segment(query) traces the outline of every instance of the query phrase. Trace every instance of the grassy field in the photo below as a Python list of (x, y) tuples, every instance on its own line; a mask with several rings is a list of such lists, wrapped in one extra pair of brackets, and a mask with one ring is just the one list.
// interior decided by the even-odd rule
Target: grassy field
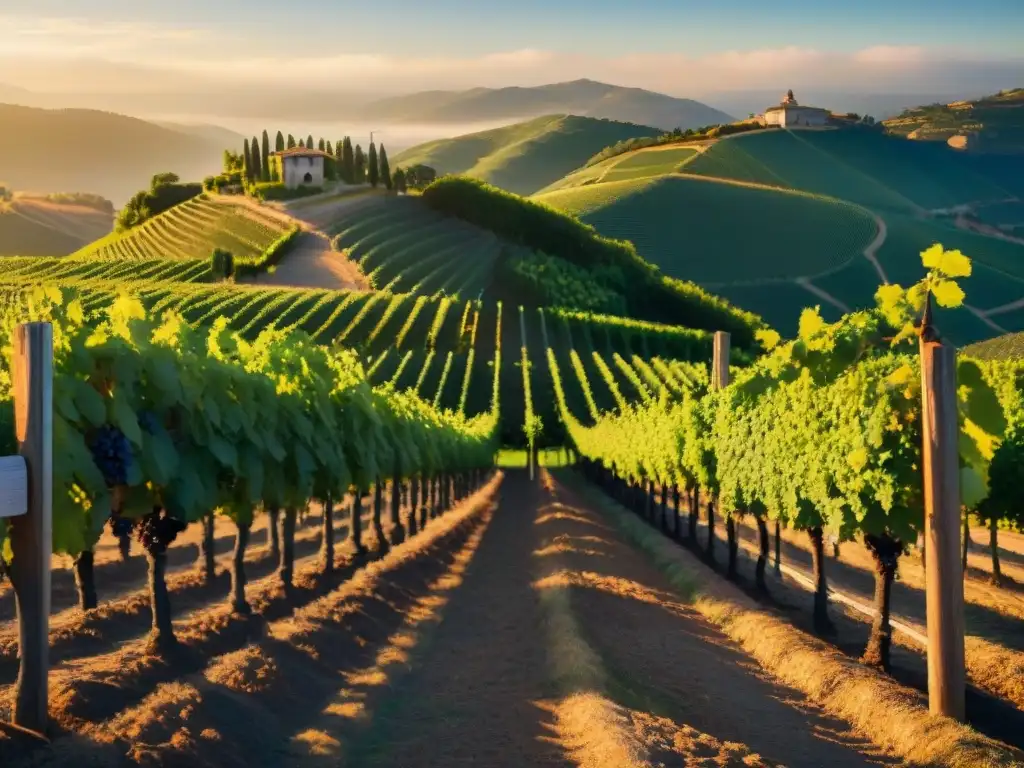
[(861, 253), (876, 233), (872, 217), (851, 205), (806, 196), (720, 183), (706, 182), (681, 176), (666, 176), (650, 179), (606, 183), (545, 194), (537, 199), (577, 215), (605, 235), (633, 241), (641, 255), (670, 275), (713, 286), (810, 276), (837, 268)]
[(440, 173), (454, 173), (472, 176), (519, 194), (533, 194), (582, 165), (592, 156), (607, 146), (629, 138), (658, 136), (662, 131), (646, 126), (568, 115), (550, 115), (496, 129), (428, 143), (406, 150), (391, 159), (392, 167), (424, 164), (435, 168)]
[(431, 210), (416, 198), (395, 198), (369, 209), (355, 208), (341, 212), (327, 228), (337, 250), (346, 252), (349, 258), (358, 263), (374, 288), (391, 292), (436, 294), (476, 298), (490, 283), (501, 244), (493, 234), (451, 217), (445, 217)]
[(215, 248), (224, 248), (235, 254), (237, 258), (255, 259), (288, 230), (288, 224), (280, 218), (260, 211), (258, 207), (235, 201), (228, 197), (202, 195), (169, 210), (124, 233), (115, 233), (72, 254), (72, 258), (127, 260), (168, 259), (206, 259)]
[(802, 190), (847, 200), (881, 211), (905, 211), (940, 209), (973, 202), (1002, 200), (1018, 192), (1024, 184), (1024, 159), (1009, 161), (1010, 168), (1000, 168), (990, 159), (966, 155), (941, 144), (909, 141), (866, 129), (841, 130), (766, 131), (743, 135), (720, 141), (685, 166), (684, 172), (708, 176), (729, 178)]

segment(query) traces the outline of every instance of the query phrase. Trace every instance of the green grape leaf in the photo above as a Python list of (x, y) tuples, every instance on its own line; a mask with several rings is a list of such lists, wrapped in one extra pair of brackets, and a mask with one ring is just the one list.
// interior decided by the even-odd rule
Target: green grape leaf
[(89, 426), (98, 427), (106, 423), (106, 408), (103, 398), (96, 389), (87, 382), (72, 378), (68, 383), (72, 387), (74, 404), (79, 414)]
[(940, 279), (933, 282), (931, 286), (931, 291), (937, 302), (941, 306), (947, 308), (953, 308), (961, 306), (965, 297), (965, 293), (956, 282), (951, 280)]
[(133, 408), (119, 392), (115, 392), (111, 402), (112, 414), (112, 421), (135, 447), (141, 447), (143, 440), (142, 433), (138, 423), (138, 418)]

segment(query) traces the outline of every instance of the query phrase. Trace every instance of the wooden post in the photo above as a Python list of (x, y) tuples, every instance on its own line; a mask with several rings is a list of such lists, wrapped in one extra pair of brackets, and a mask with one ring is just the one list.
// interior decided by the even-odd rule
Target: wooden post
[(716, 331), (714, 338), (714, 354), (712, 374), (712, 389), (721, 389), (726, 387), (729, 383), (730, 336), (728, 332)]
[(920, 343), (922, 385), (923, 476), (925, 512), (926, 578), (929, 702), (931, 712), (964, 721), (965, 715), (964, 596), (959, 548), (960, 499), (958, 453), (958, 411), (956, 391), (956, 360), (954, 348), (929, 336), (927, 325)]
[(27, 474), (27, 513), (10, 520), (10, 538), (13, 556), (10, 569), (11, 581), (15, 591), (19, 636), (19, 672), (15, 688), (14, 723), (30, 731), (44, 733), (48, 724), (48, 626), (51, 592), (52, 508), (52, 325), (38, 322), (17, 325), (14, 336), (13, 371), (16, 432), (20, 455), (24, 458)]

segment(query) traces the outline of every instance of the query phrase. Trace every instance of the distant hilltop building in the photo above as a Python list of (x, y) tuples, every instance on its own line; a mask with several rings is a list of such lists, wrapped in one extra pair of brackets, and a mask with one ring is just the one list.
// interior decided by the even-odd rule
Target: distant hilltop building
[(824, 126), (830, 123), (830, 110), (799, 105), (794, 96), (793, 91), (789, 90), (779, 105), (769, 107), (764, 114), (764, 125), (769, 126), (778, 126), (784, 128), (796, 126)]
[(271, 163), (276, 166), (277, 176), (287, 188), (293, 189), (303, 186), (323, 187), (325, 177), (324, 168), (325, 158), (332, 157), (325, 152), (310, 148), (296, 147), (275, 152), (271, 154)]

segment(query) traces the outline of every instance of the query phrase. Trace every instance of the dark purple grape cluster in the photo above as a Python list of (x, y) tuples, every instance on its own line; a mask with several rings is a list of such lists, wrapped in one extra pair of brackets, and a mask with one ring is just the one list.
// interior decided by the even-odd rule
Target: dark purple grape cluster
[(155, 414), (150, 411), (143, 411), (138, 416), (138, 422), (141, 429), (148, 434), (152, 434), (157, 430), (158, 420)]
[(96, 433), (90, 447), (95, 463), (102, 473), (109, 487), (127, 484), (127, 473), (132, 460), (132, 453), (130, 443), (120, 430), (110, 425), (103, 425)]
[(148, 552), (155, 553), (164, 552), (181, 532), (187, 527), (186, 523), (171, 516), (163, 508), (156, 508), (153, 512), (141, 518), (137, 527), (137, 539)]
[(130, 535), (133, 529), (135, 520), (118, 515), (112, 513), (110, 517), (110, 526), (111, 532), (114, 536), (119, 538)]

